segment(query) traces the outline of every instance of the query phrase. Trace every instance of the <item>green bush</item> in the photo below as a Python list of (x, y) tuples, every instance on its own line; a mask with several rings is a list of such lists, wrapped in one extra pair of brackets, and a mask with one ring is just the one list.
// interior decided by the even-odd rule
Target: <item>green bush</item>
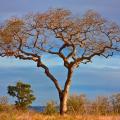
[(19, 81), (20, 82), (17, 82), (15, 86), (8, 86), (8, 94), (13, 97), (16, 97), (17, 99), (15, 102), (16, 107), (18, 108), (25, 109), (31, 104), (34, 99), (35, 101), (35, 97), (32, 93), (34, 92), (31, 90), (31, 86), (28, 84), (23, 83)]

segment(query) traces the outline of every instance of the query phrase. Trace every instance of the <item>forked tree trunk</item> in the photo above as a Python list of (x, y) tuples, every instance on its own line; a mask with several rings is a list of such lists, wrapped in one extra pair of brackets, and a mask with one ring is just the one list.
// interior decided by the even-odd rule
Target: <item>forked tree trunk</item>
[(71, 81), (71, 77), (72, 77), (73, 70), (72, 66), (69, 66), (68, 68), (68, 72), (67, 79), (64, 86), (64, 87), (63, 91), (58, 83), (57, 79), (51, 74), (48, 67), (44, 65), (41, 61), (38, 61), (37, 65), (38, 67), (42, 67), (45, 71), (45, 73), (53, 82), (59, 94), (60, 106), (60, 115), (64, 115), (67, 111), (67, 103), (69, 91)]

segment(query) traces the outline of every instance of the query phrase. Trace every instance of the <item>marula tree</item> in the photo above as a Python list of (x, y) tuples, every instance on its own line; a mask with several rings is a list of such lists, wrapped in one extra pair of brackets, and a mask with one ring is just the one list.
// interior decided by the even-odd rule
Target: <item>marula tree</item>
[[(92, 61), (92, 58), (96, 56), (102, 56), (106, 58), (113, 55), (114, 52), (120, 51), (120, 29), (118, 25), (112, 22), (106, 20), (97, 13), (93, 11), (88, 11), (84, 16), (80, 17), (73, 16), (69, 10), (59, 9), (54, 9), (43, 13), (39, 13), (25, 16), (24, 18), (12, 18), (6, 21), (1, 25), (0, 32), (0, 57), (9, 56), (13, 56), (20, 59), (26, 60), (30, 60), (36, 62), (38, 68), (43, 68), (46, 75), (54, 84), (58, 92), (60, 101), (60, 114), (64, 114), (67, 110), (67, 102), (72, 76), (75, 69), (79, 67), (79, 64), (83, 63), (85, 64)], [(64, 87), (62, 88), (59, 83), (57, 79), (51, 72), (47, 65), (43, 61), (43, 56), (48, 54), (53, 55), (63, 60), (63, 65), (67, 71), (67, 79), (64, 80)]]

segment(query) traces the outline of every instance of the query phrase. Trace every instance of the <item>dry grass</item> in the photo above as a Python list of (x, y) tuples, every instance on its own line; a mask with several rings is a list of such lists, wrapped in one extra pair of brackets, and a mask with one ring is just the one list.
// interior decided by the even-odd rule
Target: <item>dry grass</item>
[(86, 115), (82, 116), (78, 115), (75, 116), (74, 114), (74, 116), (70, 115), (61, 116), (57, 114), (55, 115), (50, 115), (52, 116), (48, 115), (45, 115), (40, 113), (29, 111), (23, 111), (25, 112), (21, 111), (13, 111), (9, 112), (0, 112), (0, 120), (120, 120), (120, 116), (100, 116), (96, 115), (98, 116), (92, 115), (88, 115), (90, 116)]

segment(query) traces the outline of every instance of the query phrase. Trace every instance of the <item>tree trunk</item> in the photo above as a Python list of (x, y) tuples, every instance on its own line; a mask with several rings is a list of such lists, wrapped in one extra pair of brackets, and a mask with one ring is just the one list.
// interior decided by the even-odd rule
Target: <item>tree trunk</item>
[(64, 92), (64, 91), (59, 95), (60, 103), (60, 115), (64, 115), (67, 111), (67, 102), (68, 96), (68, 92)]
[(59, 93), (60, 105), (60, 115), (64, 115), (67, 111), (67, 103), (69, 91), (71, 80), (72, 75), (73, 71), (74, 70), (70, 67), (69, 66), (68, 72), (67, 79), (64, 86), (64, 90), (63, 91)]

